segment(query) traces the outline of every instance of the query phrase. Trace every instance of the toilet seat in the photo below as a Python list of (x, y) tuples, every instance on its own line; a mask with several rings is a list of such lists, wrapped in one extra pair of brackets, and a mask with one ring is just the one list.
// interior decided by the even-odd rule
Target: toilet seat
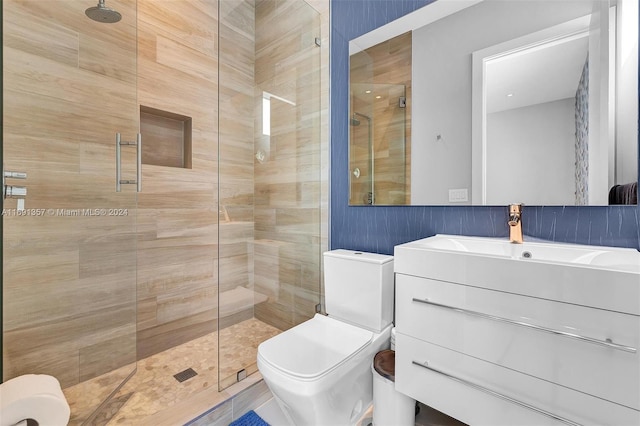
[(334, 370), (370, 345), (373, 338), (373, 332), (321, 315), (317, 313), (313, 318), (278, 335), (262, 343), (258, 349), (258, 355), (263, 361), (282, 373), (303, 380), (316, 380)]

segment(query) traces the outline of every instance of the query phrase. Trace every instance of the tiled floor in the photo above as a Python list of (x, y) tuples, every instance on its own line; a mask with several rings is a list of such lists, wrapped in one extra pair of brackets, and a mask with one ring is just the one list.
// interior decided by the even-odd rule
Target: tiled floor
[[(224, 425), (253, 408), (274, 426), (290, 426), (272, 398), (260, 408), (255, 408), (271, 397), (258, 372), (218, 393), (218, 332), (208, 335), (139, 361), (137, 365), (137, 371), (131, 378), (90, 421), (90, 425), (133, 425), (173, 426), (185, 424), (214, 407), (216, 408), (193, 424)], [(226, 377), (227, 385), (235, 382), (236, 372), (244, 367), (249, 374), (257, 371), (255, 360), (259, 343), (279, 333), (279, 330), (256, 319), (250, 319), (220, 331), (223, 344), (220, 349), (223, 368), (221, 377)], [(107, 397), (109, 392), (133, 370), (133, 365), (121, 369), (64, 390), (65, 395), (72, 409), (71, 425), (79, 425), (88, 419), (97, 405)], [(416, 426), (466, 426), (456, 420), (421, 404), (421, 409), (416, 419)], [(194, 369), (198, 375), (181, 383), (176, 380), (173, 375), (188, 368)], [(369, 410), (358, 425), (366, 426), (370, 423), (372, 414)]]
[[(218, 392), (218, 333), (213, 333), (139, 361), (134, 375), (99, 412), (89, 423), (95, 425), (170, 425), (183, 424), (260, 380), (259, 375), (253, 375), (222, 392)], [(237, 371), (243, 368), (250, 374), (256, 371), (255, 360), (259, 343), (279, 333), (278, 329), (255, 319), (250, 319), (224, 329), (220, 331), (222, 344), (220, 352), (223, 368), (221, 376), (225, 385), (234, 384)], [(130, 366), (63, 390), (72, 410), (71, 425), (78, 425), (87, 419), (99, 401), (106, 399), (105, 393), (114, 388), (113, 383), (119, 382), (133, 370)], [(199, 375), (180, 383), (172, 376), (188, 368), (194, 369)]]

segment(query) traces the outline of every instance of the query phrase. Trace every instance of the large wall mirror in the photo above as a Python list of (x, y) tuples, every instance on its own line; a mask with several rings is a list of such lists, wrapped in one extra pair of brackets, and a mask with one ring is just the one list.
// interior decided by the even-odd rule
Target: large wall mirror
[(350, 205), (502, 205), (518, 201), (531, 205), (591, 205), (638, 204), (638, 0), (438, 0), (350, 42), (349, 163)]

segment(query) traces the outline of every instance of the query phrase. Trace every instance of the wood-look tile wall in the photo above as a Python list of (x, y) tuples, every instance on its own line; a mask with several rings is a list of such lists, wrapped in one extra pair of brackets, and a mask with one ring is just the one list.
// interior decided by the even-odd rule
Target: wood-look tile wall
[(217, 123), (218, 103), (217, 94), (218, 68), (216, 39), (217, 35), (217, 2), (210, 0), (138, 0), (138, 104), (191, 118), (192, 131), (191, 150), (191, 169), (142, 164), (142, 190), (138, 198), (138, 341), (138, 357), (143, 358), (213, 331), (217, 329), (217, 265), (218, 248), (217, 177)]
[[(219, 39), (220, 61), (220, 111), (219, 120), (220, 143), (219, 147), (220, 169), (220, 257), (219, 271), (220, 283), (220, 306), (228, 306), (235, 302), (230, 299), (233, 289), (240, 286), (253, 289), (253, 249), (252, 242), (254, 238), (253, 141), (255, 108), (254, 107), (253, 90), (255, 75), (254, 53), (255, 49), (255, 6), (253, 0), (230, 1), (224, 0), (220, 2), (220, 32)], [(220, 325), (225, 326), (247, 317), (253, 317), (253, 300), (246, 300), (242, 307), (237, 307), (235, 315), (237, 319), (232, 316)]]
[[(143, 192), (139, 199), (138, 356), (143, 357), (221, 327), (254, 316), (252, 301), (216, 322), (218, 312), (233, 302), (233, 290), (240, 286), (255, 290), (271, 298), (256, 308), (255, 316), (284, 330), (312, 315), (320, 293), (321, 152), (327, 153), (320, 143), (320, 55), (313, 38), (321, 35), (319, 13), (302, 0), (220, 1), (220, 24), (215, 20), (217, 3), (209, 0), (160, 2), (152, 0), (139, 0), (139, 104), (192, 117), (192, 170), (143, 166)], [(279, 101), (272, 101), (272, 138), (265, 147), (261, 124), (262, 90), (296, 102), (295, 107)], [(219, 67), (207, 43), (211, 33), (219, 30)], [(171, 61), (159, 61), (170, 56), (159, 53), (163, 47), (171, 47)], [(255, 156), (263, 148), (268, 154), (262, 163)], [(321, 0), (326, 19), (328, 23), (328, 1)], [(219, 111), (214, 100), (219, 83)], [(210, 131), (219, 125), (219, 139)], [(181, 17), (168, 22), (167, 16)]]
[[(3, 150), (6, 169), (27, 172), (27, 180), (13, 180), (11, 184), (27, 187), (26, 216), (4, 215), (3, 270), (3, 374), (4, 380), (26, 373), (52, 374), (66, 387), (95, 376), (135, 362), (135, 281), (136, 277), (135, 190), (129, 186), (120, 193), (115, 193), (115, 134), (120, 131), (126, 139), (135, 138), (138, 128), (136, 93), (136, 41), (135, 0), (113, 0), (110, 5), (122, 13), (122, 21), (112, 26), (92, 21), (83, 14), (88, 4), (80, 0), (54, 2), (35, 0), (4, 0), (3, 6)], [(135, 155), (128, 151), (123, 154), (125, 177), (134, 174)], [(16, 200), (5, 200), (3, 208), (16, 208)]]
[[(412, 42), (411, 31), (352, 55), (350, 59), (350, 82), (364, 85), (369, 82), (375, 85), (368, 99), (363, 93), (352, 97), (351, 114), (354, 110), (372, 116), (375, 159), (375, 204), (410, 204), (411, 148), (411, 57)], [(352, 179), (350, 203), (355, 204), (366, 204), (366, 193), (370, 191), (368, 132), (366, 120), (359, 116), (362, 125), (350, 128), (351, 149), (350, 168), (359, 167), (362, 173), (359, 179)], [(401, 95), (397, 88), (390, 88), (385, 85), (405, 85), (406, 108), (400, 108), (398, 100)]]

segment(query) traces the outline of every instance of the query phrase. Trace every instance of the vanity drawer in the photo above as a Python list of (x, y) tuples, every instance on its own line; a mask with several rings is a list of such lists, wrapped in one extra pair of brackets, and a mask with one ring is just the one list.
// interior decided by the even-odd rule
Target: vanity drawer
[[(640, 424), (640, 412), (620, 405), (573, 390), (426, 342), (410, 337), (398, 332), (396, 336), (396, 390), (408, 395), (467, 424), (478, 425), (533, 425), (537, 426), (574, 424), (592, 425), (630, 426)], [(569, 421), (556, 419), (536, 410), (540, 410)], [(424, 365), (440, 371), (428, 370)]]
[[(640, 357), (637, 350), (640, 344), (640, 317), (632, 315), (467, 286), (396, 274), (396, 324), (398, 332), (462, 353), (579, 391), (640, 410)], [(607, 339), (624, 347), (605, 346)], [(605, 344), (588, 341), (576, 336), (583, 336)]]

